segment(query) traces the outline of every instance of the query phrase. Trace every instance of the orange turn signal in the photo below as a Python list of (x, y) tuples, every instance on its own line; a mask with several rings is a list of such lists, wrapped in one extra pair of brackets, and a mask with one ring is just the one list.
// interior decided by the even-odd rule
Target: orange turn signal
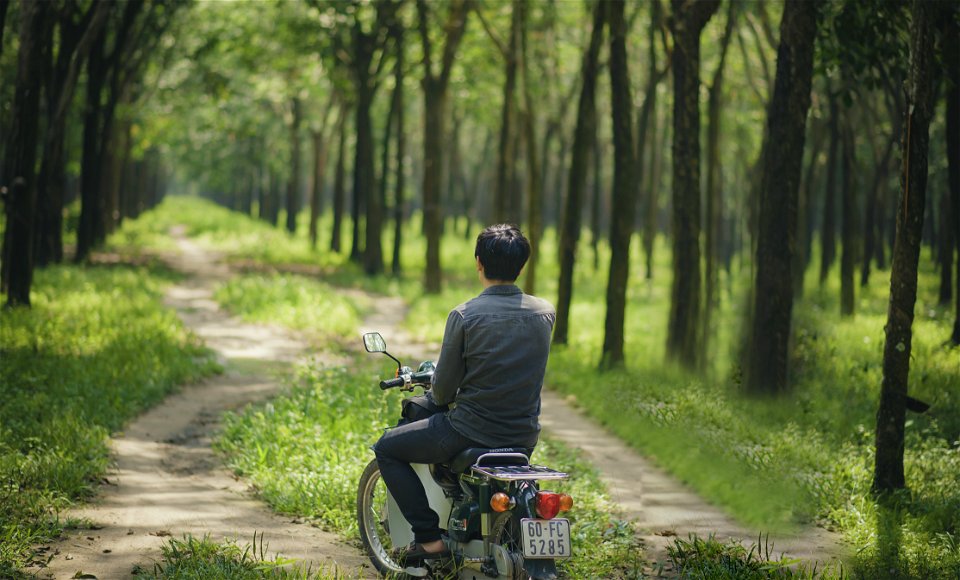
[(491, 508), (496, 512), (503, 512), (511, 508), (511, 498), (506, 493), (498, 492), (491, 497), (490, 504)]
[(570, 495), (564, 494), (560, 494), (559, 507), (561, 512), (569, 511), (573, 506), (573, 499)]

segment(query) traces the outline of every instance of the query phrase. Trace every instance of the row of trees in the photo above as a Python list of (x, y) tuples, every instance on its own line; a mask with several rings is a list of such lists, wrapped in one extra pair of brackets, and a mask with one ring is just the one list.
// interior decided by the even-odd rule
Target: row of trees
[[(59, 259), (61, 225), (65, 135), (82, 121), (82, 142), (71, 151), (80, 158), (81, 212), (76, 256), (82, 261), (118, 220), (155, 200), (162, 151), (178, 183), (277, 225), (283, 207), (287, 231), (296, 231), (298, 213), (309, 204), (311, 243), (320, 245), (319, 219), (328, 200), (333, 212), (330, 250), (339, 252), (345, 213), (353, 215), (349, 255), (373, 276), (387, 268), (382, 243), (388, 220), (393, 222), (392, 272), (399, 274), (403, 227), (413, 205), (421, 210), (426, 241), (424, 289), (435, 293), (442, 287), (440, 241), (444, 226), (470, 231), (473, 220), (522, 222), (536, 249), (547, 223), (558, 228), (560, 268), (556, 343), (567, 343), (580, 232), (590, 231), (595, 269), (599, 269), (597, 240), (608, 235), (610, 251), (602, 366), (622, 366), (631, 240), (640, 231), (648, 278), (654, 276), (653, 249), (658, 234), (669, 236), (673, 256), (671, 306), (666, 337), (668, 359), (694, 370), (706, 369), (721, 283), (737, 262), (754, 275), (742, 363), (748, 391), (759, 394), (786, 390), (793, 302), (803, 294), (803, 275), (819, 247), (822, 284), (839, 255), (843, 316), (855, 313), (856, 269), (865, 285), (873, 268), (893, 267), (883, 401), (878, 422), (878, 449), (900, 451), (901, 476), (878, 476), (877, 488), (902, 486), (902, 431), (909, 343), (920, 243), (933, 246), (942, 277), (940, 300), (960, 302), (960, 267), (953, 269), (960, 238), (957, 99), (956, 4), (882, 1), (751, 3), (733, 0), (568, 3), (395, 0), (191, 5), (155, 0), (119, 4), (59, 2), (18, 4), (19, 39), (12, 112), (6, 119), (3, 181), (9, 185), (3, 266), (10, 304), (28, 304), (31, 264)], [(937, 204), (925, 204), (928, 149), (935, 152), (931, 173)], [(525, 289), (534, 292), (538, 255), (529, 262)], [(75, 86), (85, 87), (82, 112), (70, 107)], [(888, 453), (878, 453), (878, 473), (892, 474)], [(61, 149), (59, 156), (34, 140), (38, 134)], [(708, 76), (706, 111), (700, 102), (702, 77)], [(40, 104), (38, 82), (45, 95), (64, 107)], [(902, 200), (890, 203), (899, 176)], [(960, 344), (960, 317), (951, 340)]]
[[(0, 23), (6, 25), (8, 12), (16, 26), (16, 59), (3, 62), (3, 75), (14, 80), (3, 120), (2, 178), (6, 220), (4, 232), (0, 282), (9, 306), (29, 305), (33, 268), (63, 261), (64, 208), (68, 198), (68, 169), (72, 153), (79, 151), (79, 194), (81, 201), (75, 258), (82, 262), (125, 217), (133, 217), (157, 201), (162, 174), (158, 152), (135, 149), (131, 112), (150, 90), (144, 82), (146, 71), (182, 3), (139, 0), (124, 3), (63, 1), (37, 2), (23, 0), (18, 3), (0, 2)], [(81, 132), (81, 147), (71, 149), (69, 141)], [(75, 97), (82, 85), (82, 99)]]

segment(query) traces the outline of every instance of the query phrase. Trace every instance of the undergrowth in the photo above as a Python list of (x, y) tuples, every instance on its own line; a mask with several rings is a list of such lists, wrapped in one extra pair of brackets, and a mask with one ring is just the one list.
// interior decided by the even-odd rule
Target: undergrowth
[(669, 557), (677, 574), (683, 579), (724, 580), (759, 580), (778, 579), (803, 580), (844, 578), (842, 567), (820, 568), (816, 565), (802, 564), (797, 560), (773, 553), (769, 542), (760, 537), (760, 542), (745, 547), (741, 541), (721, 542), (712, 537), (702, 538), (692, 535), (686, 540), (676, 538), (673, 545), (667, 548)]
[(137, 580), (256, 580), (267, 579), (290, 580), (336, 580), (348, 577), (335, 570), (314, 570), (306, 568), (278, 555), (271, 557), (262, 536), (254, 536), (252, 544), (242, 544), (235, 540), (215, 541), (208, 536), (197, 538), (191, 535), (186, 535), (181, 539), (170, 538), (161, 548), (162, 558), (149, 570), (141, 567), (133, 572)]
[[(261, 497), (282, 513), (298, 514), (313, 519), (316, 524), (354, 539), (358, 537), (355, 502), (357, 485), (363, 468), (374, 456), (369, 449), (386, 427), (395, 423), (399, 414), (401, 394), (395, 391), (382, 392), (375, 386), (379, 376), (389, 373), (380, 366), (361, 359), (353, 369), (326, 368), (315, 363), (301, 366), (288, 393), (263, 406), (249, 409), (240, 415), (228, 415), (222, 437), (215, 443), (234, 471), (252, 482)], [(571, 494), (577, 503), (570, 513), (576, 557), (562, 564), (567, 575), (571, 578), (636, 576), (642, 563), (632, 527), (614, 516), (615, 507), (606, 494), (596, 472), (570, 449), (548, 438), (538, 446), (535, 461), (573, 473), (574, 478), (555, 487)]]
[(64, 524), (57, 514), (75, 501), (90, 497), (108, 462), (107, 436), (123, 427), (124, 422), (166, 395), (178, 385), (216, 371), (208, 351), (182, 325), (175, 314), (161, 305), (162, 287), (173, 279), (168, 271), (123, 266), (95, 267), (55, 266), (35, 272), (31, 309), (3, 309), (0, 313), (0, 577), (7, 577), (39, 556), (31, 548), (58, 535)]

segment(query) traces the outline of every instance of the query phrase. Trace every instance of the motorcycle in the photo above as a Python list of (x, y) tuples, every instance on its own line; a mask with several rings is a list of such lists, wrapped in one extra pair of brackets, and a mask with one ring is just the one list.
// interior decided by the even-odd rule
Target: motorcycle
[[(532, 448), (468, 448), (443, 464), (411, 464), (424, 486), (431, 507), (446, 525), (444, 540), (451, 552), (451, 558), (424, 561), (418, 566), (402, 566), (396, 562), (395, 549), (409, 545), (414, 539), (412, 530), (380, 476), (376, 458), (364, 470), (358, 485), (357, 515), (361, 541), (377, 571), (386, 576), (453, 578), (476, 580), (529, 578), (548, 579), (557, 577), (556, 561), (572, 556), (570, 520), (556, 516), (572, 508), (573, 500), (569, 495), (539, 489), (539, 482), (568, 479), (569, 474), (530, 463)], [(434, 364), (425, 361), (415, 372), (387, 352), (385, 341), (378, 332), (363, 335), (366, 352), (384, 354), (398, 363), (396, 377), (379, 382), (381, 390), (396, 388), (412, 393), (419, 386), (429, 393)], [(423, 411), (424, 396), (405, 399), (402, 422), (415, 419), (416, 411)]]

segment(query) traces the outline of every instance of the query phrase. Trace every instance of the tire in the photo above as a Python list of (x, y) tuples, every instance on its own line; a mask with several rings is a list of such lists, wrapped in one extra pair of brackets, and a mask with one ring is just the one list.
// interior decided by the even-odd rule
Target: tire
[(389, 523), (387, 519), (387, 488), (381, 477), (377, 461), (374, 459), (368, 464), (360, 478), (358, 489), (357, 506), (357, 519), (361, 541), (373, 565), (380, 574), (392, 577), (405, 577), (404, 570), (391, 558), (390, 553), (394, 547), (389, 536)]
[(513, 560), (513, 572), (512, 577), (516, 579), (528, 579), (529, 576), (524, 569), (524, 564), (520, 526), (520, 516), (509, 510), (498, 515), (494, 522), (492, 532), (492, 539), (493, 543), (501, 546), (509, 552)]

